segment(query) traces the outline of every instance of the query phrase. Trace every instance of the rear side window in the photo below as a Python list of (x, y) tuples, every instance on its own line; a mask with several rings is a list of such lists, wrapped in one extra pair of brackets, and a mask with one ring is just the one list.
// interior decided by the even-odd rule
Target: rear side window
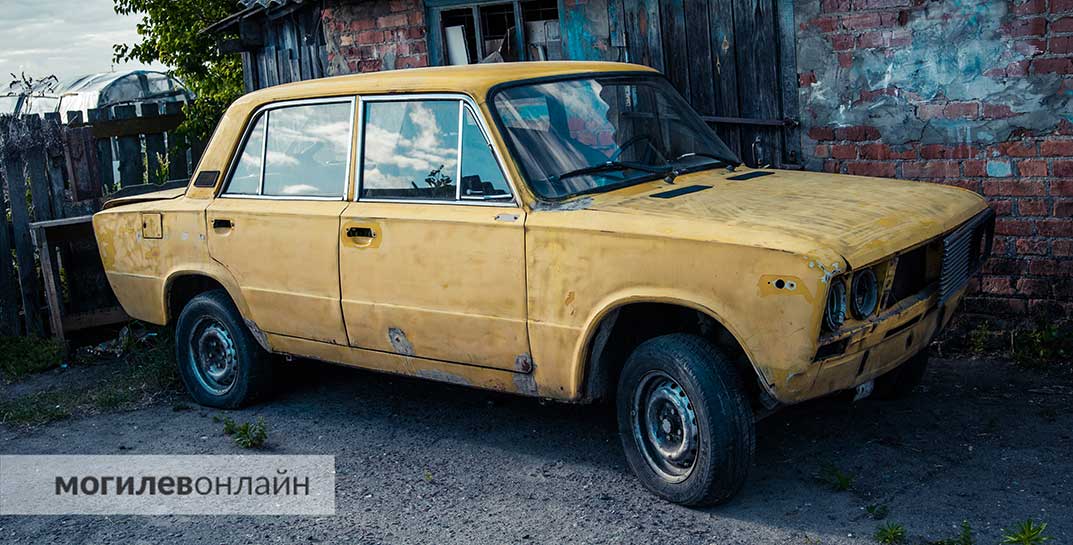
[(346, 186), (353, 131), (352, 122), (353, 117), (352, 100), (342, 102), (328, 102), (275, 107), (262, 113), (249, 134), (224, 194), (296, 198), (343, 198)]
[(265, 115), (260, 115), (255, 123), (244, 146), (225, 192), (226, 194), (254, 195), (259, 192), (260, 177), (262, 173), (265, 120)]

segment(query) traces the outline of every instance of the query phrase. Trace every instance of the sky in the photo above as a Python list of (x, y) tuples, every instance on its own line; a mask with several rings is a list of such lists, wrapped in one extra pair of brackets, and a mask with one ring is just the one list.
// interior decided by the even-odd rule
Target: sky
[(0, 35), (0, 91), (6, 91), (13, 72), (17, 74), (23, 71), (35, 80), (48, 75), (55, 75), (61, 80), (74, 76), (97, 72), (145, 68), (164, 69), (161, 65), (150, 66), (134, 63), (112, 66), (112, 45), (118, 43), (135, 43), (137, 39), (136, 26), (141, 17), (117, 15), (113, 10), (113, 0), (0, 0), (0, 20), (4, 24)]

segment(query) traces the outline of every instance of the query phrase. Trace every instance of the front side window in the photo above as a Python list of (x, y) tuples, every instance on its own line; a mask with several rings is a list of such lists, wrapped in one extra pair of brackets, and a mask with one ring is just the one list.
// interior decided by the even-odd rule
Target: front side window
[(350, 101), (305, 104), (272, 108), (259, 116), (249, 134), (224, 193), (231, 195), (245, 195), (298, 198), (342, 198), (346, 187), (352, 136), (352, 110)]
[(360, 198), (373, 199), (443, 201), (512, 199), (511, 191), (492, 150), (474, 114), (462, 101), (453, 99), (416, 99), (412, 100), (365, 101), (363, 114), (364, 124), (361, 187)]
[(364, 146), (361, 197), (434, 200), (454, 200), (456, 195), (459, 129), (459, 102), (454, 100), (414, 100), (401, 101), (369, 102), (365, 104)]
[(493, 94), (492, 104), (513, 153), (533, 191), (543, 198), (557, 200), (576, 195), (611, 190), (661, 177), (675, 170), (680, 172), (740, 164), (738, 159), (664, 78), (654, 75), (609, 75), (580, 77), (558, 81), (511, 86)]
[(508, 199), (512, 196), (508, 184), (500, 168), (490, 145), (480, 128), (473, 114), (468, 108), (464, 108), (462, 132), (461, 187), (461, 199)]

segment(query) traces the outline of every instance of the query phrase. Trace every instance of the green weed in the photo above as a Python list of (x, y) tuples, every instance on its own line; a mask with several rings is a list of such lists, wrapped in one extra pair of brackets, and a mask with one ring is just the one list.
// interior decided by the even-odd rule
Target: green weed
[(1044, 535), (1047, 525), (1045, 522), (1036, 523), (1031, 518), (1022, 522), (1013, 530), (1003, 530), (1003, 544), (1026, 545), (1038, 545), (1051, 540), (1051, 537)]
[(837, 492), (847, 491), (851, 489), (855, 481), (856, 477), (851, 474), (843, 472), (836, 465), (829, 463), (825, 463), (821, 468), (818, 479)]
[(874, 535), (874, 539), (879, 543), (886, 545), (905, 544), (906, 536), (906, 529), (900, 524), (889, 522), (878, 527)]
[(0, 372), (7, 381), (16, 381), (30, 374), (40, 372), (59, 365), (62, 361), (64, 350), (63, 344), (54, 339), (47, 339), (29, 336), (0, 337)]

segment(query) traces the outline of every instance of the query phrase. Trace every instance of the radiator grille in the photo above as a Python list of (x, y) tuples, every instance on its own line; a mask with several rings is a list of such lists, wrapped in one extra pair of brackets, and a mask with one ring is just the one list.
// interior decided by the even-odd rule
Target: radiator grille
[(943, 241), (942, 267), (940, 281), (940, 302), (945, 302), (967, 284), (970, 276), (978, 270), (985, 257), (990, 253), (994, 228), (994, 213), (990, 209), (977, 216), (957, 230), (946, 237)]

